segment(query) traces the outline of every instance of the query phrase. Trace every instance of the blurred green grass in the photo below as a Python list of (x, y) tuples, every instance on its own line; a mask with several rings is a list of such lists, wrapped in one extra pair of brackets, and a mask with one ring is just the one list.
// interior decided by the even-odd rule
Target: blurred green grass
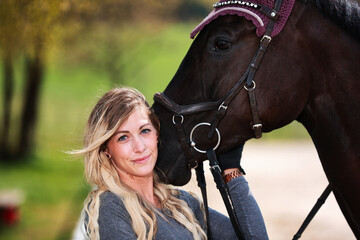
[[(73, 230), (79, 217), (83, 202), (89, 189), (84, 180), (82, 161), (64, 153), (69, 150), (80, 148), (82, 143), (82, 134), (88, 115), (99, 97), (111, 88), (117, 85), (128, 85), (138, 88), (152, 103), (152, 96), (154, 92), (163, 90), (174, 74), (191, 43), (188, 35), (192, 26), (188, 25), (175, 25), (168, 28), (164, 28), (154, 33), (143, 33), (137, 44), (130, 46), (127, 50), (134, 53), (131, 56), (131, 62), (125, 63), (125, 68), (122, 76), (124, 80), (119, 83), (112, 81), (104, 69), (96, 67), (96, 64), (90, 64), (72, 59), (70, 54), (77, 54), (68, 49), (59, 47), (53, 51), (46, 67), (45, 79), (42, 90), (36, 141), (37, 143), (34, 156), (26, 161), (9, 164), (0, 163), (0, 189), (18, 189), (24, 192), (25, 200), (20, 208), (21, 220), (18, 225), (12, 227), (0, 226), (0, 239), (18, 240), (25, 239), (70, 239)], [(16, 66), (15, 98), (13, 104), (15, 113), (20, 112), (21, 105), (22, 83), (22, 64), (20, 59)], [(13, 121), (18, 122), (16, 114), (12, 114)], [(10, 133), (15, 136), (16, 131)], [(80, 38), (80, 42), (86, 40)]]
[[(78, 219), (82, 206), (83, 201), (89, 189), (83, 178), (83, 166), (81, 160), (66, 155), (65, 151), (81, 148), (83, 130), (88, 116), (98, 97), (119, 83), (109, 80), (107, 72), (94, 64), (85, 64), (71, 59), (72, 51), (60, 48), (52, 53), (46, 72), (45, 80), (42, 90), (37, 136), (37, 145), (34, 157), (23, 163), (16, 163), (8, 165), (0, 164), (0, 189), (16, 188), (22, 190), (25, 195), (25, 200), (20, 209), (21, 215), (21, 221), (17, 226), (9, 228), (4, 227), (0, 228), (0, 239), (69, 239)], [(163, 90), (177, 70), (191, 43), (189, 33), (195, 25), (187, 24), (178, 24), (159, 30), (155, 33), (142, 34), (140, 40), (133, 45), (129, 45), (128, 51), (134, 53), (123, 60), (125, 66), (122, 75), (124, 80), (120, 85), (130, 85), (142, 91), (151, 104), (154, 92)], [(286, 127), (269, 134), (265, 134), (265, 139), (307, 138), (307, 134), (302, 126), (296, 122)], [(16, 97), (13, 105), (20, 110), (21, 82), (21, 66), (17, 66)]]

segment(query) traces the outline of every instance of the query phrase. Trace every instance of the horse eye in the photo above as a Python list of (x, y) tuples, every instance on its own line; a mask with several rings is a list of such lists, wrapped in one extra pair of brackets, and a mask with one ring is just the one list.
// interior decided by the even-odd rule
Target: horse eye
[(225, 50), (231, 47), (231, 42), (230, 42), (226, 40), (217, 40), (215, 45), (215, 49), (218, 50)]

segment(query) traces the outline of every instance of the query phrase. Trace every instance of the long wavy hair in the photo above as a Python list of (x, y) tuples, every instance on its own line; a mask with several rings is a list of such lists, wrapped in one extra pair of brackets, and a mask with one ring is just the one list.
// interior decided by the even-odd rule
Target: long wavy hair
[[(153, 239), (157, 230), (157, 221), (155, 213), (159, 211), (150, 204), (137, 192), (133, 190), (123, 183), (118, 174), (112, 162), (104, 153), (108, 141), (115, 133), (118, 128), (125, 122), (135, 109), (142, 107), (147, 108), (149, 119), (159, 134), (160, 124), (158, 119), (141, 93), (133, 88), (124, 87), (113, 89), (106, 93), (97, 103), (92, 111), (88, 120), (84, 138), (84, 149), (72, 151), (70, 153), (84, 156), (85, 174), (87, 181), (94, 188), (88, 195), (84, 203), (84, 212), (87, 216), (86, 227), (87, 234), (90, 239), (100, 239), (98, 222), (100, 199), (100, 195), (106, 191), (110, 191), (118, 196), (123, 202), (131, 218), (132, 227), (138, 239)], [(192, 234), (194, 239), (206, 239), (206, 235), (186, 202), (177, 198), (179, 192), (167, 185), (160, 183), (154, 171), (154, 193), (160, 201), (162, 212), (170, 212), (172, 217), (189, 230)], [(160, 217), (164, 217), (161, 213)]]

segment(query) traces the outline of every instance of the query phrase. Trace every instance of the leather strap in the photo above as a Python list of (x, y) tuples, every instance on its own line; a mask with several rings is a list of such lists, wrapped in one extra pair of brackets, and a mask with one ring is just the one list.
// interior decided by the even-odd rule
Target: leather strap
[(217, 109), (223, 100), (221, 99), (217, 101), (211, 102), (205, 102), (187, 105), (185, 106), (179, 105), (169, 98), (164, 94), (160, 92), (158, 92), (154, 94), (154, 101), (159, 103), (167, 109), (176, 114), (177, 115), (186, 115), (193, 114), (201, 112), (206, 111)]
[(206, 182), (206, 181), (203, 168), (203, 163), (201, 162), (195, 170), (196, 170), (196, 177), (198, 184), (198, 186), (201, 190), (203, 201), (205, 210), (207, 229), (207, 235), (209, 240), (211, 240), (213, 239), (212, 234), (209, 216), (209, 211), (207, 199)]
[(330, 193), (331, 193), (332, 189), (330, 184), (328, 184), (324, 191), (318, 199), (314, 206), (309, 213), (300, 227), (298, 231), (294, 236), (292, 240), (296, 240), (299, 239), (306, 228), (318, 211), (325, 202)]
[(210, 165), (210, 169), (212, 173), (215, 182), (219, 190), (226, 208), (230, 218), (232, 224), (236, 234), (239, 240), (243, 240), (244, 239), (244, 235), (241, 229), (240, 225), (236, 216), (229, 191), (226, 185), (222, 176), (218, 161), (214, 150), (212, 149), (207, 151), (207, 155), (209, 160)]
[(261, 138), (262, 134), (261, 127), (262, 129), (262, 124), (259, 118), (258, 108), (255, 93), (255, 85), (253, 88), (249, 89), (247, 89), (252, 115), (253, 120), (251, 124), (255, 135), (255, 138)]
[(211, 124), (211, 128), (208, 134), (208, 139), (212, 138), (219, 123), (225, 115), (227, 108), (231, 102), (242, 88), (244, 87), (245, 83), (245, 79), (247, 78), (249, 71), (250, 68), (247, 68), (247, 69), (232, 89), (226, 94), (224, 99), (221, 104), (218, 108), (218, 111), (213, 120)]
[(194, 161), (193, 155), (190, 148), (189, 149), (189, 144), (186, 137), (184, 127), (183, 129), (182, 123), (179, 123), (175, 122), (175, 124), (174, 124), (178, 134), (178, 138), (181, 146), (181, 148), (187, 160), (189, 168), (191, 169), (192, 168), (197, 167), (198, 163), (195, 159)]

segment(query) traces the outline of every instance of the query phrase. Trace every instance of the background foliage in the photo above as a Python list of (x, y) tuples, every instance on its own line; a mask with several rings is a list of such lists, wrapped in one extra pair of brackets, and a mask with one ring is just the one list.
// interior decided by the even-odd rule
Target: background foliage
[[(69, 239), (78, 219), (83, 201), (89, 189), (83, 178), (83, 167), (80, 159), (74, 159), (63, 152), (81, 147), (83, 129), (90, 111), (99, 96), (114, 86), (129, 85), (137, 88), (144, 93), (151, 104), (153, 92), (163, 90), (174, 74), (191, 43), (189, 36), (190, 30), (210, 11), (211, 3), (205, 0), (191, 1), (167, 0), (163, 1), (147, 0), (130, 1), (120, 0), (87, 1), (77, 0), (51, 1), (32, 0), (20, 1), (2, 0), (0, 4), (0, 50), (1, 57), (0, 80), (1, 91), (0, 107), (0, 129), (2, 136), (1, 148), (4, 154), (0, 154), (0, 190), (18, 189), (24, 193), (24, 200), (20, 207), (20, 221), (14, 226), (0, 225), (0, 239)], [(25, 96), (39, 99), (34, 102), (34, 121), (29, 128), (30, 143), (27, 151), (17, 154), (22, 136), (20, 129), (27, 103)], [(307, 136), (304, 130), (297, 124), (293, 124), (273, 134), (264, 135), (266, 139), (294, 137), (301, 138)], [(26, 91), (31, 84), (29, 62), (37, 66), (37, 71), (41, 71), (35, 84), (36, 91)], [(9, 64), (11, 77), (9, 82)]]

